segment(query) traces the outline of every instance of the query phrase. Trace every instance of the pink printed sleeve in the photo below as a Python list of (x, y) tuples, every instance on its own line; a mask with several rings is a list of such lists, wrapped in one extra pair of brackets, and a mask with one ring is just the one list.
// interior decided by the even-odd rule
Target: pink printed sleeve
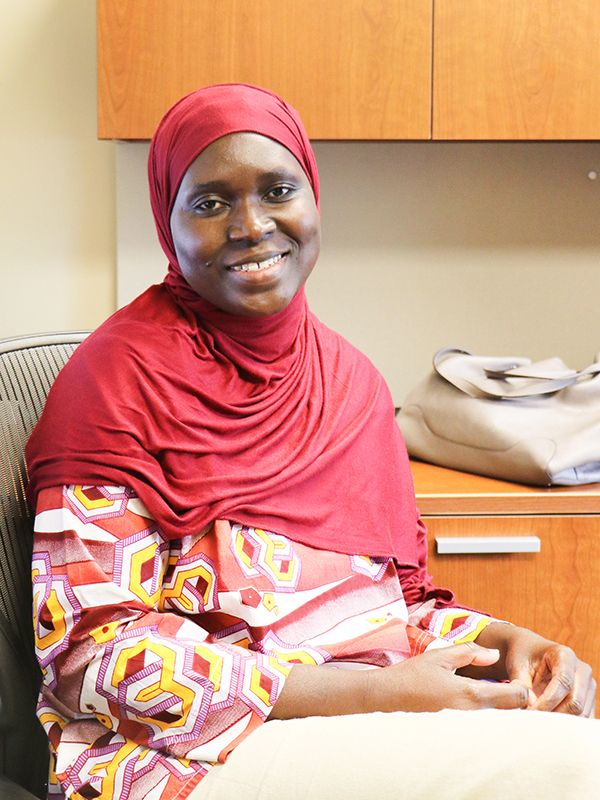
[(435, 585), (427, 569), (427, 530), (423, 521), (419, 516), (417, 530), (418, 565), (414, 567), (398, 567), (398, 573), (409, 615), (409, 623), (451, 643), (455, 644), (475, 640), (484, 628), (494, 619), (488, 615), (459, 605), (452, 591)]
[(43, 671), (43, 701), (68, 720), (93, 720), (130, 742), (177, 757), (204, 762), (223, 760), (239, 741), (266, 719), (280, 692), (291, 666), (239, 646), (212, 641), (210, 632), (201, 626), (202, 617), (162, 611), (162, 591), (172, 560), (169, 543), (134, 493), (120, 486), (70, 486), (42, 491), (37, 508), (33, 562), (34, 607), (37, 655)]

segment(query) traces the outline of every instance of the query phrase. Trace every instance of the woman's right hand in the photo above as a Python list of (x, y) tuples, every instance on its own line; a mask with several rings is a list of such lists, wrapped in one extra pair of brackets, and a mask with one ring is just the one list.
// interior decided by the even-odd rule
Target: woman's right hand
[(296, 717), (341, 715), (354, 713), (405, 711), (416, 712), (437, 711), (444, 708), (467, 709), (498, 708), (507, 709), (528, 707), (529, 691), (521, 682), (499, 683), (456, 675), (455, 671), (463, 667), (488, 667), (499, 659), (499, 650), (481, 647), (473, 642), (431, 650), (391, 666), (357, 671), (299, 664), (294, 666), (270, 715), (271, 719), (284, 719)]
[(365, 702), (369, 711), (409, 711), (414, 712), (437, 711), (444, 708), (467, 709), (498, 708), (504, 709), (527, 708), (529, 696), (528, 689), (518, 681), (501, 683), (464, 677), (455, 674), (456, 670), (465, 667), (487, 667), (499, 659), (499, 651), (482, 647), (474, 643), (466, 643), (432, 650), (389, 667), (363, 673), (368, 681)]

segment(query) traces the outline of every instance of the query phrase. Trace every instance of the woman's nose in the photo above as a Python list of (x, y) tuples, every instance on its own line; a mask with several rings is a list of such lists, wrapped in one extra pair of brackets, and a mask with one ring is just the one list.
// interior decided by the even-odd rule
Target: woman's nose
[(263, 208), (258, 205), (250, 204), (246, 204), (238, 210), (231, 222), (227, 230), (227, 234), (228, 240), (233, 242), (240, 241), (250, 241), (257, 242), (273, 231), (276, 226), (275, 221), (266, 214)]

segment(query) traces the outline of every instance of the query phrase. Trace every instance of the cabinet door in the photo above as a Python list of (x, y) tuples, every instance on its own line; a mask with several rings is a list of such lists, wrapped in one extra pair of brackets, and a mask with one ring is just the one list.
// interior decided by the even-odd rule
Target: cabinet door
[(99, 138), (149, 139), (165, 110), (181, 96), (201, 86), (221, 82), (247, 82), (275, 90), (299, 110), (312, 139), (430, 139), (431, 37), (432, 0), (229, 0), (97, 0)]
[(434, 84), (433, 139), (599, 139), (600, 133), (600, 2), (592, 0), (436, 0), (434, 27)]
[[(592, 664), (596, 675), (600, 675), (600, 517), (577, 517), (461, 518), (427, 519), (429, 534), (429, 570), (437, 584), (453, 589), (461, 603), (531, 629), (549, 638), (570, 645), (580, 657)], [(436, 551), (435, 538), (441, 536), (446, 537), (539, 536), (542, 550), (537, 553), (462, 555), (439, 555)]]

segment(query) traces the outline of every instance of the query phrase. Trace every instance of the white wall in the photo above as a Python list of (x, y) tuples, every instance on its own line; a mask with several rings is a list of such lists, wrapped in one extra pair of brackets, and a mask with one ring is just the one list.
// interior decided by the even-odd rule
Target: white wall
[[(311, 306), (320, 317), (366, 352), (387, 377), (398, 405), (410, 387), (428, 370), (433, 352), (444, 344), (460, 344), (478, 353), (543, 357), (557, 354), (573, 366), (585, 366), (600, 349), (600, 180), (589, 180), (588, 171), (600, 169), (600, 143), (316, 143), (322, 184), (323, 246), (320, 263), (307, 284)], [(146, 173), (147, 144), (120, 143), (117, 149), (119, 303), (125, 302), (151, 282), (162, 280), (166, 261), (157, 242), (147, 200)]]
[(0, 155), (1, 163), (0, 268), (2, 280), (0, 295), (0, 337), (40, 331), (94, 327), (115, 308), (115, 195), (114, 143), (96, 141), (95, 2), (85, 0), (0, 0)]

